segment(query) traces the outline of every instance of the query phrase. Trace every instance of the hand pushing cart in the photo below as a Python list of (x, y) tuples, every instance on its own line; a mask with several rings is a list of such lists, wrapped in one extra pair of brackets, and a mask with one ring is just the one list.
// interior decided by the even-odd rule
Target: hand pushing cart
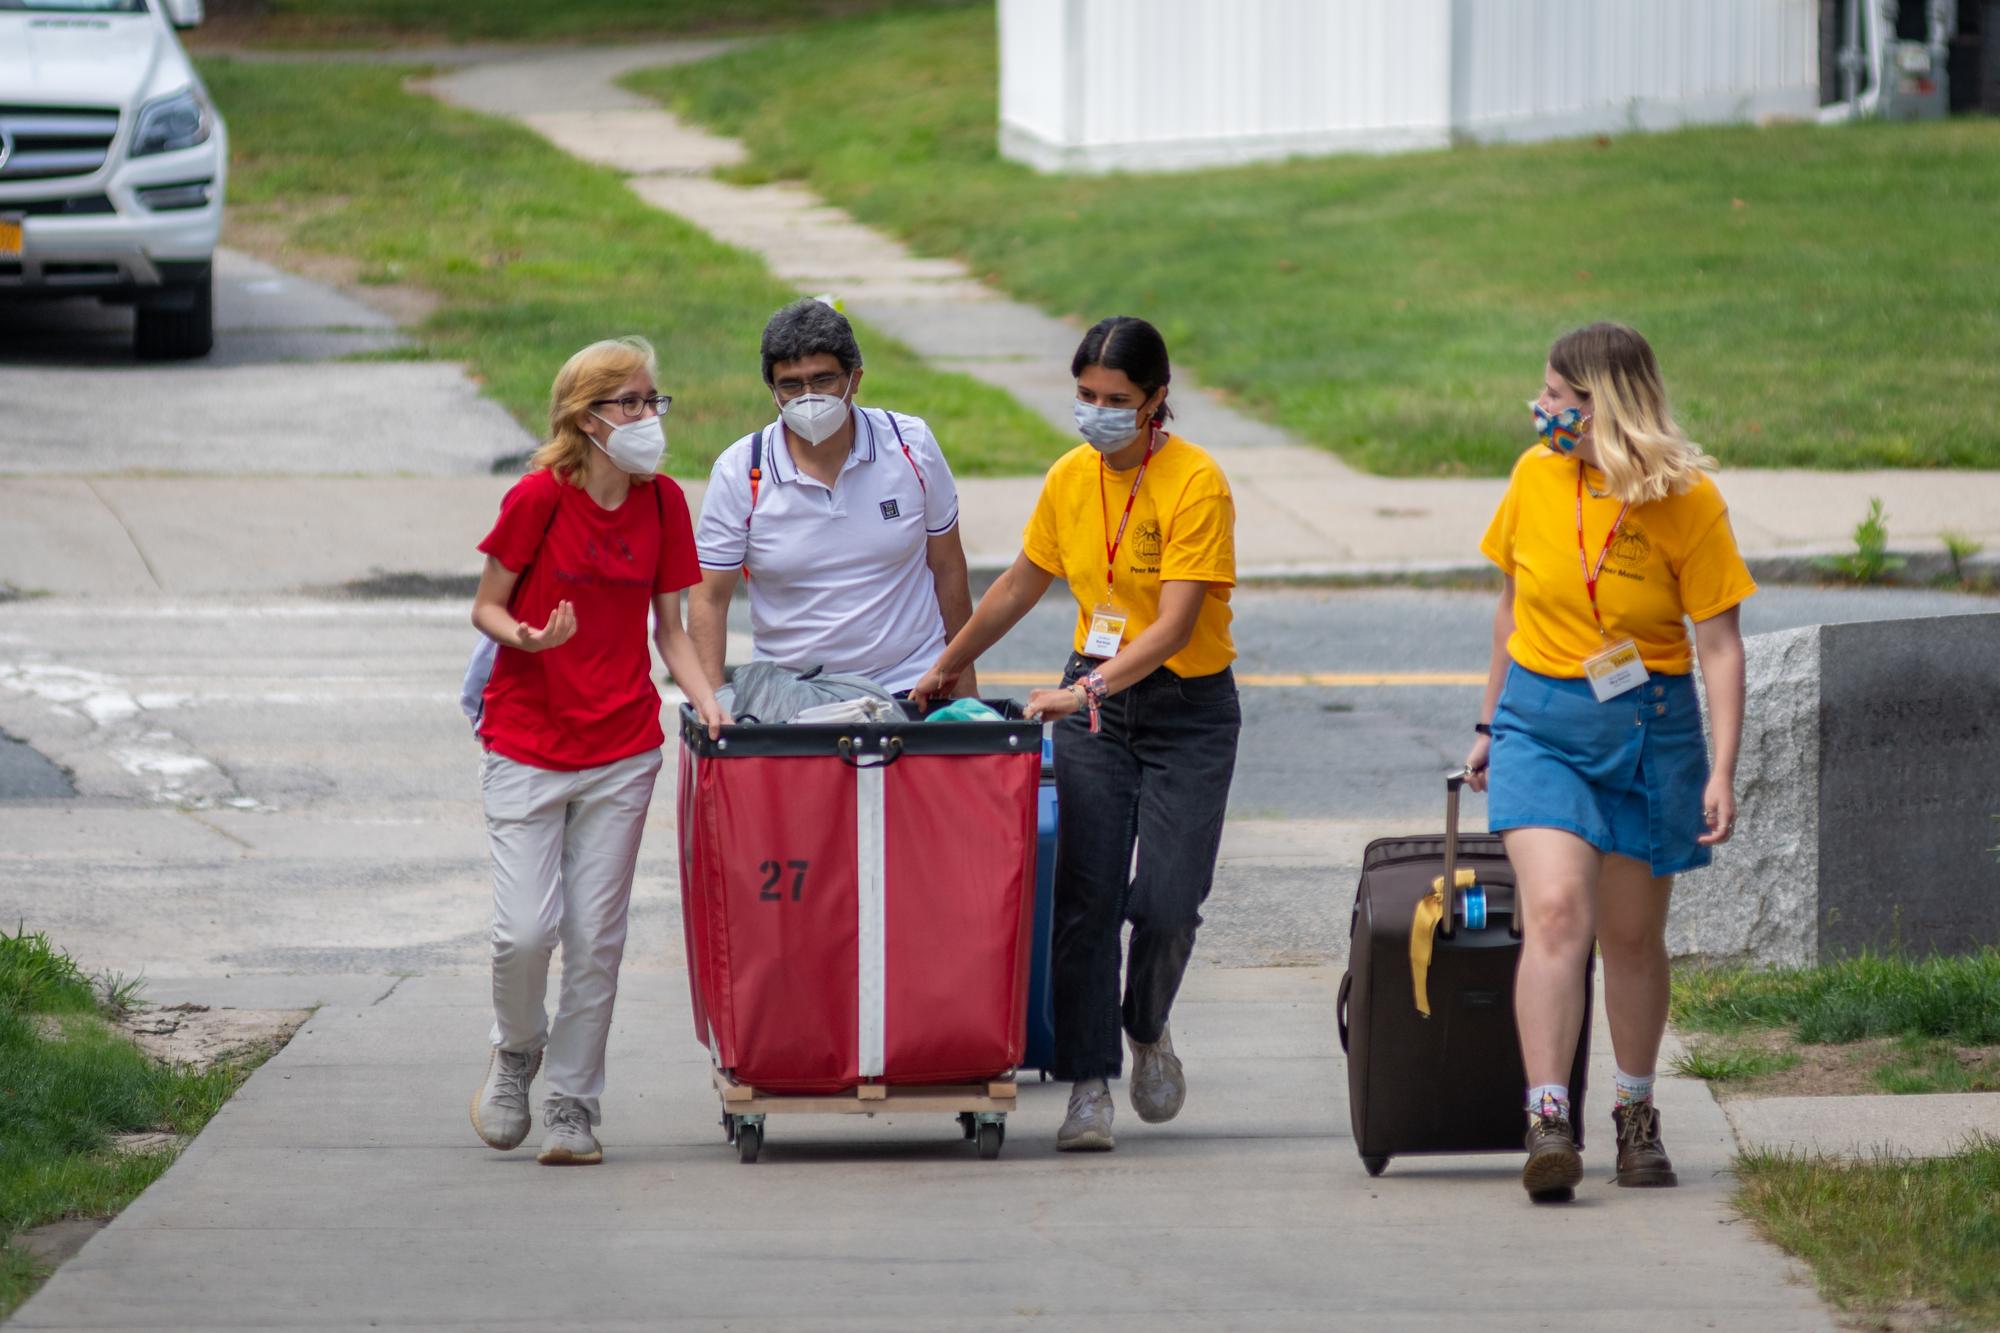
[(985, 1159), (997, 1157), (1016, 1095), (1012, 1072), (1022, 1057), (1033, 911), (1041, 725), (1019, 721), (732, 725), (712, 740), (685, 707), (682, 712), (678, 807), (684, 928), (696, 1037), (710, 1050), (725, 1130), (745, 1163), (757, 1160), (770, 1114), (929, 1111), (951, 1113)]

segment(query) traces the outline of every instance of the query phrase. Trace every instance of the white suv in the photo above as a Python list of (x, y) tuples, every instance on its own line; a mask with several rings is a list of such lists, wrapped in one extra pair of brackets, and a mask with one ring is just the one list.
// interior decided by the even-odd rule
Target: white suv
[(88, 296), (135, 307), (135, 348), (142, 358), (180, 358), (205, 356), (213, 342), (212, 263), (221, 225), (227, 153), (225, 128), (173, 30), (201, 21), (202, 0), (0, 0), (0, 319), (9, 301)]

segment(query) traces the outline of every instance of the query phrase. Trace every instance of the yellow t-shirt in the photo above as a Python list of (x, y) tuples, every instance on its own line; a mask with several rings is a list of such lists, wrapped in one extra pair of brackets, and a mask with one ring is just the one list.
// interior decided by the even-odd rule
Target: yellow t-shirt
[[(1188, 645), (1164, 664), (1177, 675), (1188, 677), (1218, 673), (1234, 661), (1229, 596), (1235, 582), (1234, 505), (1226, 478), (1209, 454), (1176, 436), (1168, 435), (1146, 468), (1120, 545), (1110, 599), (1129, 614), (1122, 641), (1127, 646), (1157, 620), (1163, 580), (1210, 583)], [(1091, 612), (1107, 598), (1107, 546), (1116, 532), (1139, 469), (1117, 471), (1104, 467), (1100, 451), (1084, 443), (1059, 459), (1051, 468), (1023, 538), (1023, 551), (1035, 565), (1065, 580), (1080, 606), (1074, 646), (1081, 653), (1087, 637)]]
[[(1688, 492), (1632, 507), (1611, 546), (1598, 583), (1598, 607), (1611, 640), (1633, 639), (1649, 672), (1687, 675), (1693, 664), (1692, 643), (1683, 617), (1704, 621), (1742, 602), (1757, 589), (1740, 555), (1719, 488), (1704, 474)], [(1514, 631), (1507, 645), (1512, 660), (1530, 670), (1553, 677), (1582, 678), (1582, 662), (1605, 646), (1591, 611), (1578, 549), (1576, 503), (1578, 462), (1537, 444), (1518, 459), (1507, 490), (1479, 549), (1515, 580)], [(1593, 567), (1621, 508), (1619, 499), (1594, 497), (1586, 490), (1583, 497), (1584, 544)], [(1604, 489), (1604, 477), (1593, 467), (1585, 467), (1587, 484)]]

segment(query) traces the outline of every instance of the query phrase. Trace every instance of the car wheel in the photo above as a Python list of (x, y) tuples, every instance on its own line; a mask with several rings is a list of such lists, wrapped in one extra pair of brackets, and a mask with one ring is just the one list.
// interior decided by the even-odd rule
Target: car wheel
[(185, 297), (171, 305), (149, 305), (142, 302), (135, 311), (135, 351), (140, 358), (150, 360), (191, 359), (207, 355), (213, 347), (213, 306), (212, 279), (206, 278), (197, 286), (184, 289)]

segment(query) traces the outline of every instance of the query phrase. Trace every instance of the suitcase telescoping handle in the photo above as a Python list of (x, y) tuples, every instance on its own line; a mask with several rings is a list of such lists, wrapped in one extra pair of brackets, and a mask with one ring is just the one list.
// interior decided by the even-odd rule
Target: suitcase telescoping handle
[(1446, 826), (1443, 857), (1443, 911), (1437, 927), (1439, 937), (1446, 939), (1452, 938), (1455, 932), (1452, 898), (1455, 892), (1458, 850), (1460, 790), (1469, 775), (1468, 770), (1460, 769), (1446, 774)]

